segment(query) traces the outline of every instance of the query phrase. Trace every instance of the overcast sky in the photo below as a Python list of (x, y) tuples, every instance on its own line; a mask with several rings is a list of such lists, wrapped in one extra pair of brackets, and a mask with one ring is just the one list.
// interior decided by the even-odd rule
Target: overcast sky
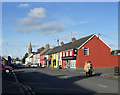
[(53, 3), (55, 2), (44, 3), (36, 2), (38, 3), (30, 2), (32, 3), (26, 2), (3, 2), (2, 5), (2, 39), (0, 39), (0, 42), (2, 42), (2, 55), (6, 55), (7, 56), (9, 55), (13, 57), (20, 57), (24, 56), (25, 53), (28, 52), (28, 44), (31, 42), (33, 46), (33, 51), (35, 51), (39, 48), (49, 43), (51, 47), (57, 45), (57, 40), (58, 38), (65, 43), (70, 42), (72, 37), (76, 37), (77, 39), (96, 33), (96, 34), (100, 33), (101, 35), (100, 36), (102, 40), (110, 46), (112, 50), (114, 50), (118, 48), (118, 3), (116, 2), (103, 2), (99, 3), (91, 2), (74, 2), (76, 3), (70, 2), (66, 2)]

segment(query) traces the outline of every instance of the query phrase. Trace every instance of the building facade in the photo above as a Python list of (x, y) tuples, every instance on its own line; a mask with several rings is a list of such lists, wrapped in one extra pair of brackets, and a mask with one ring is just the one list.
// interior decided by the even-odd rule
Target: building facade
[[(51, 67), (53, 67), (57, 68), (61, 64), (63, 68), (83, 68), (85, 63), (85, 61), (91, 61), (91, 62), (93, 65), (93, 67), (114, 67), (118, 66), (118, 61), (120, 57), (119, 55), (111, 55), (111, 50), (109, 46), (99, 37), (95, 34), (93, 34), (88, 36), (77, 40), (74, 38), (73, 37), (72, 42), (64, 44), (63, 41), (61, 45), (61, 46), (54, 47), (48, 55), (52, 55), (51, 61), (52, 65)], [(60, 57), (57, 56), (58, 52), (60, 55)], [(55, 63), (54, 66), (53, 65), (53, 63)], [(58, 61), (59, 59), (59, 63)]]

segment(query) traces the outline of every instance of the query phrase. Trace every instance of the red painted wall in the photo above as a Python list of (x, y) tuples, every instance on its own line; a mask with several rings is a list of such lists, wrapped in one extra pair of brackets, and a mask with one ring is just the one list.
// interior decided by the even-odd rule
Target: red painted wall
[(104, 43), (96, 36), (94, 36), (90, 41), (86, 43), (83, 47), (88, 47), (89, 49), (89, 56), (85, 56), (84, 53), (84, 49), (81, 48), (77, 50), (76, 66), (76, 68), (83, 68), (85, 63), (85, 61), (91, 61), (91, 62), (93, 65), (93, 67), (111, 67), (118, 66), (118, 55), (111, 55), (110, 52), (110, 48)]
[[(51, 57), (49, 57), (53, 55), (51, 54), (52, 55), (48, 55), (48, 59), (50, 59), (51, 61), (52, 62), (52, 60)], [(51, 62), (51, 66), (50, 64), (49, 67), (52, 67), (52, 64)]]
[[(66, 52), (68, 52), (68, 56), (70, 56), (70, 51), (72, 51), (72, 57), (73, 55), (73, 50), (67, 50), (69, 51), (64, 51), (65, 53), (65, 57), (64, 55), (65, 58), (67, 53)], [(65, 60), (62, 60), (62, 67), (65, 67)], [(63, 52), (62, 53), (62, 58), (63, 56)], [(70, 67), (69, 66), (69, 68), (70, 68)]]
[(45, 64), (44, 59), (45, 55), (40, 55), (40, 62), (42, 66), (44, 66), (44, 62)]

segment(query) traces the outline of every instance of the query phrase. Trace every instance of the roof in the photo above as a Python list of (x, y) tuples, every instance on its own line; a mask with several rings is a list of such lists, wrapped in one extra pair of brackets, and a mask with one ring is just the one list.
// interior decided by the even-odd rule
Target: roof
[(58, 53), (59, 52), (72, 49), (77, 48), (79, 48), (81, 46), (92, 37), (96, 34), (91, 34), (93, 35), (90, 35), (86, 37), (81, 38), (73, 42), (70, 42), (65, 44), (61, 46), (54, 47), (48, 54)]
[(50, 52), (51, 49), (49, 49), (47, 50), (40, 55), (45, 55), (49, 52)]
[(35, 54), (38, 54), (44, 50), (43, 48), (42, 50), (35, 52)]
[(62, 46), (59, 46), (55, 47), (50, 51), (46, 54), (49, 54), (47, 55), (55, 53), (60, 52), (60, 47)]

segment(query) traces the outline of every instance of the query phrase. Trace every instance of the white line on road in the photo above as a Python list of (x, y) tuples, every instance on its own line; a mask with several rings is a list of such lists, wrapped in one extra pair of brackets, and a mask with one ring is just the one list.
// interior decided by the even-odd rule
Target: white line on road
[[(21, 87), (18, 85), (19, 88), (22, 94), (22, 95), (26, 95), (25, 94)], [(14, 72), (13, 73), (13, 74), (17, 83), (18, 83), (18, 80)]]
[(99, 84), (97, 85), (105, 88), (107, 87), (107, 86)]

